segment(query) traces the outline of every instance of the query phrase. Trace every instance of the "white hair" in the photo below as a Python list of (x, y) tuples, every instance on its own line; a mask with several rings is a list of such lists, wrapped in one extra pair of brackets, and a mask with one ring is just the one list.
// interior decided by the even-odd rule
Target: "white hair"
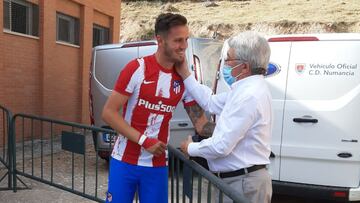
[(270, 47), (266, 39), (259, 34), (255, 32), (251, 31), (247, 31), (232, 37), (228, 40), (229, 48), (233, 48), (235, 51), (236, 58), (244, 62), (248, 62), (250, 66), (252, 74), (265, 74), (267, 70), (271, 51), (270, 52)]

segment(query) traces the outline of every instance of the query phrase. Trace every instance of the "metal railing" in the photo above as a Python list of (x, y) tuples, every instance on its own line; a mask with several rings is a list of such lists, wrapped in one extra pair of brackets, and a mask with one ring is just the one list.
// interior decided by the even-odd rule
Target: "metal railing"
[(11, 164), (9, 155), (10, 155), (11, 140), (9, 138), (10, 130), (10, 126), (11, 112), (7, 109), (4, 107), (0, 105), (0, 158), (0, 171), (2, 176), (0, 178), (0, 183), (5, 180), (7, 176), (7, 186), (3, 187), (0, 188), (0, 190), (10, 190), (12, 189), (11, 168)]
[(111, 130), (96, 127), (31, 115), (21, 114), (16, 114), (12, 119), (13, 141), (17, 140), (12, 152), (13, 156), (14, 170), (13, 180), (14, 186), (14, 192), (16, 192), (17, 185), (16, 178), (19, 175), (50, 185), (95, 201), (102, 202), (105, 198), (105, 194), (107, 187), (107, 174), (102, 174), (101, 181), (100, 180), (98, 171), (99, 167), (104, 167), (104, 163), (100, 163), (98, 154), (96, 153), (97, 149), (94, 150), (93, 144), (92, 133), (95, 132), (115, 134), (115, 132)]
[[(97, 155), (98, 147), (94, 149), (92, 135), (99, 133), (106, 133), (112, 136), (117, 136), (115, 132), (111, 130), (102, 128), (31, 115), (21, 114), (17, 114), (11, 117), (11, 112), (0, 106), (0, 110), (4, 112), (3, 121), (6, 120), (3, 126), (7, 126), (3, 133), (5, 137), (2, 142), (7, 142), (6, 155), (4, 152), (0, 158), (0, 162), (6, 167), (8, 178), (8, 189), (12, 188), (15, 193), (19, 188), (17, 185), (19, 181), (28, 188), (24, 182), (18, 177), (20, 176), (32, 179), (98, 202), (104, 202), (107, 188), (108, 168), (108, 164), (104, 161), (100, 161), (98, 154)], [(248, 201), (235, 190), (226, 183), (198, 164), (184, 156), (184, 154), (172, 146), (168, 146), (169, 156), (169, 202), (173, 203), (186, 202), (217, 202), (222, 203), (225, 195), (236, 203), (244, 203)], [(138, 202), (137, 194), (134, 202)], [(109, 142), (109, 149), (113, 143)]]

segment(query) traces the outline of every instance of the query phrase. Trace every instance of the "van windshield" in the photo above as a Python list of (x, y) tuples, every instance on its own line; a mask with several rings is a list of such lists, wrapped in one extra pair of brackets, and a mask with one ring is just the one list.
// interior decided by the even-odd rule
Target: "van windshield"
[(221, 54), (221, 51), (223, 43), (220, 41), (211, 41), (199, 39), (197, 39), (197, 42), (193, 44), (194, 62), (196, 68), (200, 67), (200, 70), (195, 71), (198, 79), (199, 80), (205, 85), (213, 89), (215, 83), (218, 65)]

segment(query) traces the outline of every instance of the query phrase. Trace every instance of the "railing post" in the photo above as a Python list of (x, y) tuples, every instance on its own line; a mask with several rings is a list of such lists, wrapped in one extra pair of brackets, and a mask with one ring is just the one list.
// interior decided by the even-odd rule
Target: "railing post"
[(12, 115), (10, 111), (7, 111), (7, 135), (8, 151), (7, 161), (9, 165), (8, 174), (8, 186), (10, 190), (13, 187), (12, 182), (12, 169), (11, 171), (12, 165), (12, 153), (11, 148), (12, 150), (11, 137), (11, 119)]
[(10, 153), (12, 157), (11, 161), (10, 162), (10, 166), (11, 172), (13, 179), (13, 192), (17, 192), (17, 187), (16, 170), (16, 149), (15, 126), (15, 118), (13, 117), (11, 117), (10, 124), (9, 132), (10, 138), (10, 147), (11, 145)]
[[(1, 190), (11, 190), (13, 189), (12, 178), (12, 150), (11, 131), (11, 126), (10, 126), (12, 114), (11, 113), (8, 109), (0, 105), (0, 109), (3, 113), (3, 128), (3, 133), (4, 145), (3, 156), (4, 157), (0, 158), (0, 162), (6, 167), (7, 171), (3, 177), (2, 176), (0, 182), (6, 177), (4, 176), (8, 176), (8, 184), (7, 188), (1, 188)], [(4, 140), (7, 139), (7, 141)], [(7, 150), (4, 149), (7, 148)]]
[(8, 178), (8, 187), (13, 189), (14, 188), (12, 184), (12, 153), (11, 134), (12, 130), (11, 129), (11, 121), (10, 112), (8, 115), (7, 121), (8, 119), (7, 126), (7, 130), (8, 128), (7, 135), (8, 149), (8, 153), (7, 160), (9, 165)]

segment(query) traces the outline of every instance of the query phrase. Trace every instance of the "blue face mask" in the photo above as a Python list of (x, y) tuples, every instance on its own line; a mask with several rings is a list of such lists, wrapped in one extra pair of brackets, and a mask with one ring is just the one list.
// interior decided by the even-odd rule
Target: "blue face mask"
[(232, 67), (228, 65), (224, 64), (222, 74), (223, 72), (223, 76), (227, 84), (231, 85), (230, 86), (235, 82), (237, 77), (240, 76), (240, 73), (238, 76), (234, 77), (233, 77), (231, 73), (233, 69), (242, 64), (235, 65), (237, 66)]

